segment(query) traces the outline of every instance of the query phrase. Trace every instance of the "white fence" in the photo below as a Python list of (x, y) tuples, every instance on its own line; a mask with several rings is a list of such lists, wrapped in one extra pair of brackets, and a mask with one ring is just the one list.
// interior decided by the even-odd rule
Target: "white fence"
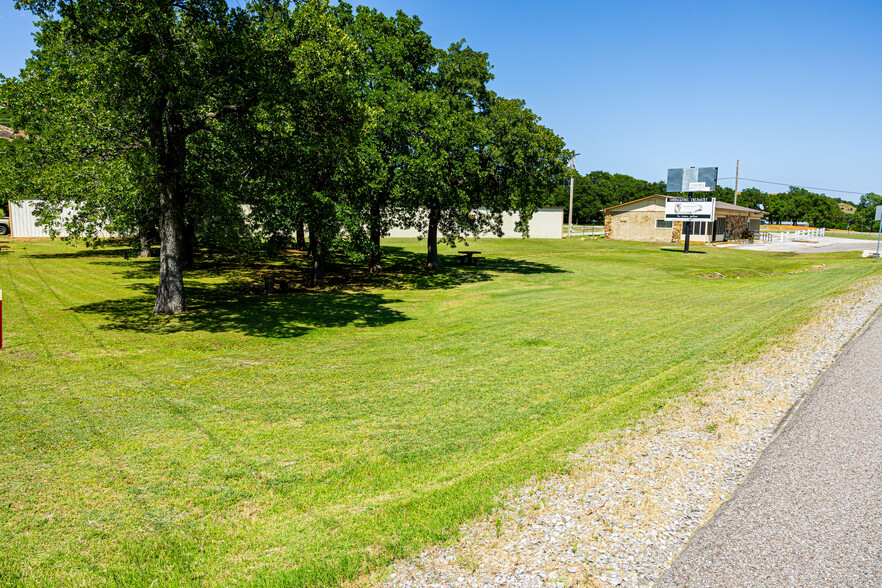
[(790, 231), (785, 231), (777, 233), (762, 232), (757, 234), (756, 239), (764, 242), (773, 243), (783, 243), (807, 237), (825, 237), (826, 228), (813, 228), (809, 229)]
[(585, 236), (604, 236), (604, 225), (578, 225), (574, 224), (572, 227), (572, 233), (569, 232), (569, 225), (565, 224), (563, 227), (563, 235), (570, 235), (574, 237)]

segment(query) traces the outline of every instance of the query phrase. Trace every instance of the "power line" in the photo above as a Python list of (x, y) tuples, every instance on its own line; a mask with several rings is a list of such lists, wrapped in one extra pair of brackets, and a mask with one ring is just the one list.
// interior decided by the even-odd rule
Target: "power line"
[[(869, 192), (859, 192), (842, 190), (821, 188), (814, 187), (802, 186), (796, 184), (775, 182), (746, 178), (742, 176), (739, 180), (744, 180), (759, 183), (778, 185), (785, 186), (790, 186), (810, 190), (814, 190), (824, 192), (831, 192), (852, 194), (861, 195), (867, 194)], [(735, 179), (735, 177), (730, 177), (726, 178), (720, 178), (717, 180), (728, 180)]]

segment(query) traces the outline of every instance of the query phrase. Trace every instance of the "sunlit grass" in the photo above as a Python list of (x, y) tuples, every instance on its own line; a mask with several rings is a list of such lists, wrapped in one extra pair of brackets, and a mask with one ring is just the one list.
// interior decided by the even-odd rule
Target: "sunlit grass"
[[(186, 279), (191, 310), (181, 317), (151, 317), (156, 261), (123, 259), (121, 250), (88, 251), (51, 243), (19, 243), (0, 259), (5, 332), (0, 371), (0, 581), (21, 585), (221, 586), (235, 582), (270, 586), (329, 585), (451, 536), (461, 522), (490, 509), (502, 489), (561, 467), (561, 456), (605, 431), (621, 427), (697, 385), (711, 369), (751, 354), (804, 319), (814, 303), (846, 288), (876, 269), (856, 253), (814, 255), (768, 254), (697, 247), (687, 256), (677, 248), (574, 238), (567, 241), (481, 240), (484, 266), (458, 267), (449, 249), (441, 273), (423, 271), (423, 243), (407, 240), (387, 241), (386, 273), (378, 277), (344, 265), (332, 267), (329, 290), (254, 297), (243, 284), (264, 274), (300, 276), (302, 260), (296, 254), (243, 266), (220, 256), (205, 260)], [(823, 263), (829, 269), (790, 274)]]
[(876, 241), (879, 237), (878, 233), (859, 232), (839, 231), (829, 231), (826, 236), (845, 238)]

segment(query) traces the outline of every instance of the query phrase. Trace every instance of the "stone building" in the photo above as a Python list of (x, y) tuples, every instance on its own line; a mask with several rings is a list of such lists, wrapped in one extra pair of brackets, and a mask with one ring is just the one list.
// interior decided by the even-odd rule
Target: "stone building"
[[(664, 243), (677, 242), (685, 238), (683, 222), (664, 220), (667, 195), (654, 195), (603, 209), (606, 229), (604, 231), (606, 237), (612, 239)], [(759, 232), (761, 218), (768, 213), (759, 210), (717, 201), (715, 208), (715, 218), (713, 222), (692, 222), (690, 238), (692, 242), (718, 242), (726, 240), (744, 238), (746, 231)]]

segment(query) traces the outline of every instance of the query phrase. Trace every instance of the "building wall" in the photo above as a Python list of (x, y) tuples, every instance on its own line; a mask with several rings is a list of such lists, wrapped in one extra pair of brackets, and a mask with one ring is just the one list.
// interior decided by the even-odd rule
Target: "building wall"
[[(33, 213), (34, 210), (33, 201), (28, 201), (12, 202), (9, 203), (9, 215), (11, 234), (12, 237), (28, 238), (29, 237), (49, 237), (49, 233), (43, 227), (37, 226), (36, 221), (37, 220)], [(58, 236), (67, 236), (65, 232), (61, 232)]]
[(664, 212), (650, 211), (627, 211), (612, 213), (610, 221), (610, 238), (617, 240), (640, 241), (648, 242), (671, 243), (673, 236), (673, 228), (656, 228), (656, 221), (664, 221)]
[[(530, 238), (541, 239), (561, 239), (563, 235), (564, 212), (562, 208), (541, 208), (533, 216), (528, 224)], [(503, 238), (521, 238), (522, 234), (515, 230), (515, 224), (518, 219), (518, 212), (503, 213)], [(426, 234), (416, 229), (393, 228), (390, 232), (389, 237), (396, 238), (417, 238)], [(494, 233), (483, 233), (478, 236), (484, 238), (497, 238)], [(476, 213), (481, 214), (480, 209)]]
[[(637, 201), (607, 212), (605, 216), (604, 234), (609, 239), (664, 243), (675, 242), (685, 240), (682, 222), (674, 222), (671, 229), (656, 229), (656, 222), (664, 219), (665, 199), (660, 197)], [(722, 241), (725, 233), (729, 239), (740, 239), (743, 232), (748, 229), (750, 220), (749, 215), (733, 211), (718, 211), (716, 218), (721, 223), (706, 223), (705, 234), (692, 233), (689, 240), (696, 243)]]
[(665, 203), (664, 198), (653, 198), (648, 200), (642, 200), (609, 212), (605, 216), (605, 236), (610, 239), (636, 241), (667, 243), (674, 241), (675, 228), (656, 228), (656, 221), (664, 221)]
[[(50, 237), (49, 233), (46, 228), (37, 225), (37, 219), (34, 214), (34, 200), (24, 200), (22, 201), (9, 203), (9, 218), (10, 222), (11, 236), (19, 238)], [(63, 225), (58, 225), (56, 237), (67, 237), (68, 234)], [(63, 213), (63, 218), (68, 218), (74, 214), (74, 209), (66, 208)], [(113, 236), (105, 231), (99, 231), (98, 236), (103, 238), (107, 238)]]
[(746, 215), (729, 215), (726, 220), (726, 230), (729, 239), (741, 239), (743, 233), (749, 228), (749, 217)]

